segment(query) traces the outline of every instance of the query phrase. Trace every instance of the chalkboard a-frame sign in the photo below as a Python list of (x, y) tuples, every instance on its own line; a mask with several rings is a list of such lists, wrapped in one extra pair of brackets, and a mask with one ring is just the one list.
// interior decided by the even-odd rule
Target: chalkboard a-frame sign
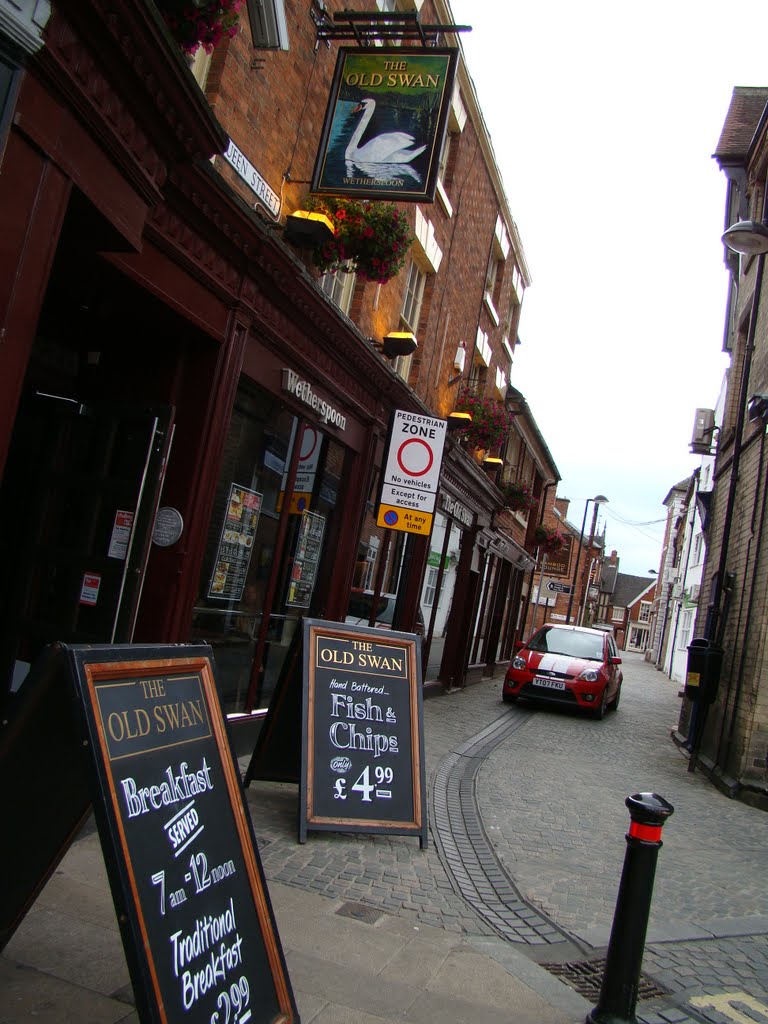
[(410, 634), (308, 619), (304, 621), (304, 684), (299, 840), (304, 843), (308, 830), (320, 830), (417, 835), (422, 849), (428, 845), (419, 637)]
[(94, 806), (141, 1024), (292, 1024), (299, 1021), (261, 865), (216, 692), (211, 651), (206, 645), (143, 646), (66, 647), (80, 712), (83, 745), (89, 749), (95, 787)]

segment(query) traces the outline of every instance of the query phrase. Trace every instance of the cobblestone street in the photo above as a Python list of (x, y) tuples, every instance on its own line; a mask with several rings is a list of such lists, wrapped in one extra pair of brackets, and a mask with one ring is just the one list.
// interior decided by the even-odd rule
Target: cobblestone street
[(625, 852), (629, 817), (624, 801), (632, 792), (655, 791), (676, 808), (664, 829), (642, 971), (663, 993), (638, 1004), (638, 1019), (648, 1024), (694, 1020), (718, 1023), (768, 1020), (768, 891), (768, 818), (759, 811), (725, 797), (700, 774), (687, 772), (687, 760), (669, 738), (679, 713), (678, 687), (637, 655), (624, 655), (624, 683), (620, 709), (599, 722), (568, 711), (502, 703), (500, 677), (425, 703), (425, 733), (430, 801), (430, 847), (420, 852), (411, 838), (326, 833), (312, 836), (304, 846), (294, 842), (297, 817), (297, 787), (254, 781), (247, 791), (267, 877), (474, 937), (501, 935), (540, 963), (587, 962), (605, 954)]

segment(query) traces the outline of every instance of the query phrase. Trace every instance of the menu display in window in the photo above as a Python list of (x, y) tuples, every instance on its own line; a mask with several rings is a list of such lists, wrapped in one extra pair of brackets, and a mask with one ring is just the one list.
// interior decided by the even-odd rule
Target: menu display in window
[(262, 494), (248, 488), (233, 483), (230, 487), (222, 530), (208, 592), (210, 598), (238, 602), (242, 596), (249, 566), (263, 498)]
[(322, 547), (325, 524), (325, 518), (318, 514), (304, 512), (300, 524), (286, 603), (292, 607), (309, 608), (317, 576)]

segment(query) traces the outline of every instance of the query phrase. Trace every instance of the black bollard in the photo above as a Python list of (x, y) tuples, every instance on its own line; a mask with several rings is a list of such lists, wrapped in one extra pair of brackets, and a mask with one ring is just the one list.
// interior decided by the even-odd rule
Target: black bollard
[(630, 829), (626, 836), (627, 847), (598, 1003), (587, 1016), (585, 1024), (636, 1024), (635, 1010), (658, 852), (662, 845), (661, 833), (664, 822), (674, 811), (673, 806), (659, 795), (652, 793), (638, 793), (625, 799), (631, 818)]

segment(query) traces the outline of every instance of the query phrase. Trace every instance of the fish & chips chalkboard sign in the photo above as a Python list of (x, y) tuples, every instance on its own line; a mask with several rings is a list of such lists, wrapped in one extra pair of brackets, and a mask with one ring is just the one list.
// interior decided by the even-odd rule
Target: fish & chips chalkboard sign
[(162, 647), (110, 646), (66, 646), (79, 706), (83, 746), (89, 751), (95, 785), (94, 807), (141, 1022), (156, 1024), (292, 1024), (299, 1021), (262, 869), (217, 696), (210, 647), (171, 645)]
[(412, 634), (306, 619), (304, 623), (304, 689), (302, 735), (302, 763), (299, 838), (303, 843), (308, 830), (320, 830), (417, 835), (423, 849), (428, 841), (419, 638)]

